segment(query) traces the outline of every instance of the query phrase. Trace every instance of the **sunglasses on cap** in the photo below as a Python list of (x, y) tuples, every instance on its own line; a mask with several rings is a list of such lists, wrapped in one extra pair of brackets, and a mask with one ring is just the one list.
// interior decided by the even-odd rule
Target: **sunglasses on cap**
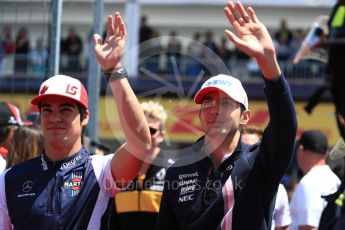
[(149, 127), (150, 133), (151, 135), (155, 135), (157, 133), (158, 129), (151, 127)]

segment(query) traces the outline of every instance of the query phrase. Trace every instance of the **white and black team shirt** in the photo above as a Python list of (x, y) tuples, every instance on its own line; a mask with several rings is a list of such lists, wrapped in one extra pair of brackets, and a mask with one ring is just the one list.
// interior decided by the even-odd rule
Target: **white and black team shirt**
[(111, 156), (95, 156), (91, 159), (84, 147), (81, 150), (65, 160), (53, 163), (46, 157), (44, 153), (39, 157), (17, 165), (6, 171), (0, 177), (0, 223), (1, 229), (26, 229), (30, 226), (34, 226), (37, 229), (99, 229), (102, 217), (105, 213), (109, 198), (114, 196), (118, 190), (114, 183), (110, 168)]

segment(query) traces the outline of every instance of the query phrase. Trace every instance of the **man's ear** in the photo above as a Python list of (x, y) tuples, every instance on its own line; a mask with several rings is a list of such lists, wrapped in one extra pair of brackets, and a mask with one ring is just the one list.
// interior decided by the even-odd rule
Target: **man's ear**
[(86, 126), (88, 124), (89, 120), (89, 110), (85, 110), (85, 115), (82, 121), (81, 120), (81, 125), (84, 126)]
[(250, 110), (246, 110), (242, 112), (240, 122), (241, 125), (245, 125), (249, 122), (251, 115), (251, 114)]

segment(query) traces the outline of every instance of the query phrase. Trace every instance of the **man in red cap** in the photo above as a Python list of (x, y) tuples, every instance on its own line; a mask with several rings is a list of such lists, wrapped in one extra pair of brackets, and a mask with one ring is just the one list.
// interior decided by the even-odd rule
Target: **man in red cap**
[(57, 75), (43, 82), (39, 90), (39, 94), (31, 102), (39, 107), (42, 128), (45, 138), (45, 147), (40, 157), (36, 158), (15, 166), (4, 172), (0, 178), (0, 223), (1, 229), (25, 229), (32, 225), (37, 229), (100, 229), (102, 217), (105, 216), (109, 197), (114, 197), (117, 191), (124, 187), (137, 175), (145, 156), (151, 145), (151, 139), (149, 130), (146, 120), (139, 103), (126, 78), (127, 74), (121, 63), (124, 53), (124, 49), (127, 32), (121, 16), (118, 12), (113, 16), (108, 16), (108, 22), (107, 35), (103, 44), (99, 35), (94, 35), (95, 52), (98, 63), (102, 66), (106, 79), (110, 84), (119, 113), (119, 117), (127, 142), (122, 145), (112, 157), (106, 156), (96, 156), (91, 159), (82, 144), (83, 131), (89, 120), (88, 101), (86, 90), (79, 80), (63, 75)]
[(4, 170), (6, 166), (6, 161), (7, 153), (10, 141), (12, 137), (14, 129), (19, 126), (25, 124), (22, 120), (20, 112), (18, 108), (12, 104), (10, 103), (4, 102), (0, 102), (0, 172), (1, 174)]

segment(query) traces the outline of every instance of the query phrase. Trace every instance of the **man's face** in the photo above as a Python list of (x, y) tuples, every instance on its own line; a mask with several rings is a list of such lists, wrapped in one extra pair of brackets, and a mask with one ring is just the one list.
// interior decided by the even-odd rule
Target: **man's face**
[(60, 97), (56, 96), (52, 96), (42, 100), (40, 112), (41, 116), (41, 125), (44, 133), (46, 144), (49, 144), (57, 146), (62, 145), (64, 146), (69, 145), (73, 145), (77, 142), (81, 143), (81, 138), (83, 126), (87, 124), (89, 115), (87, 111), (86, 117), (82, 122), (77, 104), (73, 100)]
[(221, 135), (226, 135), (230, 133), (234, 133), (239, 130), (239, 127), (241, 119), (241, 112), (240, 105), (226, 94), (221, 91), (215, 91), (209, 93), (205, 95), (202, 102), (199, 116), (203, 130), (206, 135), (214, 136)]
[(152, 147), (156, 147), (164, 140), (164, 136), (165, 134), (164, 130), (161, 130), (161, 120), (150, 116), (145, 115), (150, 129), (151, 137)]
[(296, 153), (297, 159), (298, 167), (301, 169), (303, 173), (306, 173), (306, 164), (308, 161), (307, 154), (304, 149), (303, 146), (299, 145), (297, 148), (297, 155)]

